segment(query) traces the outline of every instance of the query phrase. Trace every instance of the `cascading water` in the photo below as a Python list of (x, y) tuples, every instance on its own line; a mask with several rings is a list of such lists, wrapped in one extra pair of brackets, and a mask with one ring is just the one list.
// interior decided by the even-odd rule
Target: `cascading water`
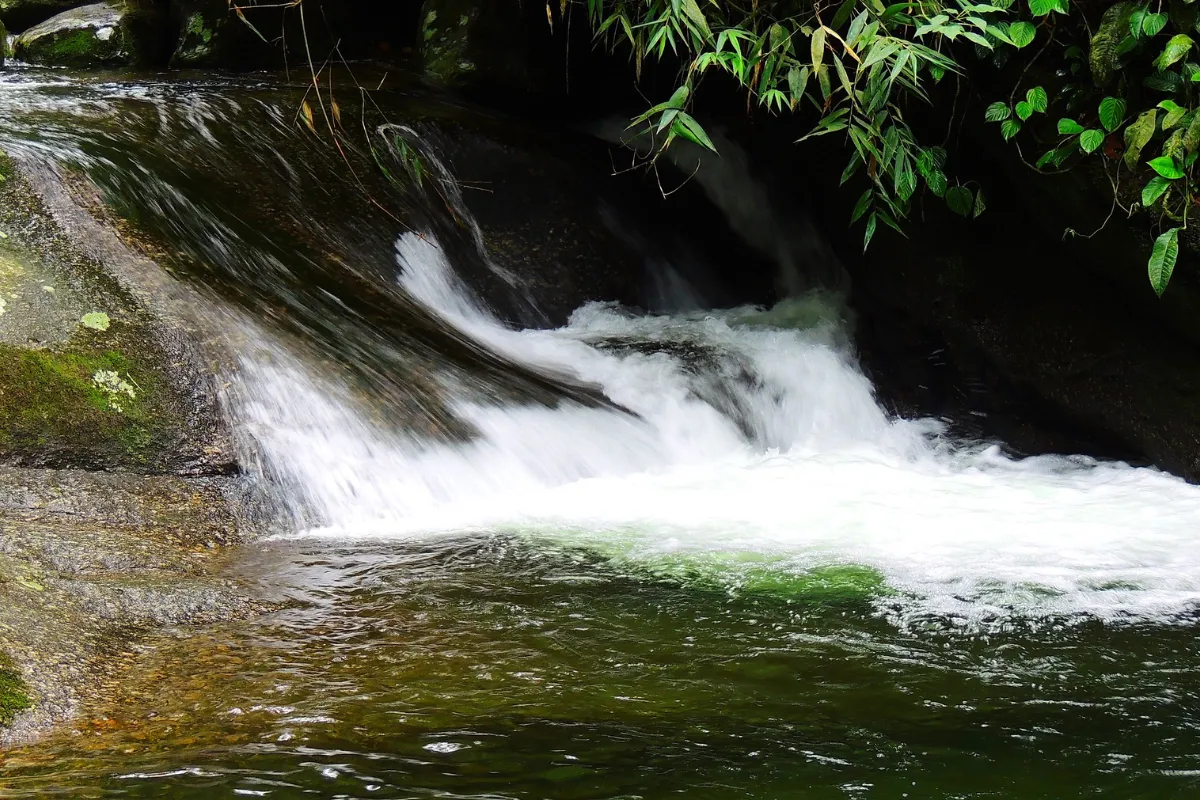
[(1185, 619), (1200, 601), (1200, 545), (1192, 533), (1200, 511), (1200, 491), (1161, 472), (1080, 458), (1045, 457), (1011, 461), (996, 446), (948, 441), (935, 421), (890, 419), (875, 402), (869, 381), (857, 370), (833, 304), (816, 295), (786, 301), (769, 310), (749, 308), (671, 316), (644, 316), (599, 303), (580, 308), (563, 329), (514, 331), (503, 327), (464, 290), (435, 241), (409, 233), (397, 241), (399, 280), (409, 294), (463, 333), (520, 363), (593, 381), (631, 414), (605, 409), (526, 407), (459, 401), (453, 410), (479, 434), (468, 444), (435, 444), (375, 427), (338, 400), (338, 391), (295, 365), (287, 368), (246, 365), (245, 377), (254, 387), (247, 415), (266, 459), (277, 467), (319, 523), (302, 533), (330, 537), (409, 537), (488, 531), (580, 545), (654, 571), (697, 570), (727, 585), (749, 587), (828, 566), (859, 565), (879, 573), (889, 589), (878, 602), (903, 621), (943, 616), (974, 624), (1003, 618), (1094, 617), (1111, 620)]

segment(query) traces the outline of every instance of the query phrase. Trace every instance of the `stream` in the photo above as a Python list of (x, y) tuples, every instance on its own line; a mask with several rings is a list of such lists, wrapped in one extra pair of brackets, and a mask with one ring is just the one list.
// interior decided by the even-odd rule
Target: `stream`
[[(149, 639), (106, 701), (68, 731), (11, 754), (0, 768), (0, 797), (777, 798), (1186, 798), (1200, 793), (1199, 489), (1160, 471), (1074, 456), (1010, 457), (997, 442), (956, 439), (944, 420), (894, 418), (881, 407), (854, 357), (852, 325), (839, 295), (817, 290), (772, 305), (708, 309), (681, 269), (660, 282), (653, 307), (588, 302), (557, 327), (516, 325), (490, 293), (530, 294), (478, 249), (478, 230), (460, 197), (434, 204), (379, 183), (365, 189), (404, 207), (409, 225), (345, 198), (363, 190), (333, 156), (298, 133), (293, 117), (303, 88), (263, 78), (163, 82), (112, 76), (85, 80), (19, 69), (0, 76), (0, 146), (20, 162), (87, 172), (112, 206), (178, 255), (169, 265), (221, 312), (227, 411), (255, 477), (277, 514), (271, 536), (225, 555), (228, 569), (288, 606), (258, 619)], [(456, 118), (463, 112), (419, 93), (396, 92), (388, 117)], [(407, 128), (438, 181), (436, 136)]]

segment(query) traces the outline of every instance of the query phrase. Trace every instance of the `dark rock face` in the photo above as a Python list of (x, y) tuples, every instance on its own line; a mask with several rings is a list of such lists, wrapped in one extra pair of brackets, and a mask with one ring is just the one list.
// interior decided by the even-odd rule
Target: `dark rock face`
[[(1129, 289), (1110, 282), (1068, 243), (1013, 237), (998, 214), (994, 222), (942, 220), (913, 229), (911, 247), (888, 247), (887, 254), (856, 272), (857, 304), (866, 326), (875, 325), (860, 342), (883, 395), (897, 400), (907, 412), (958, 414), (970, 410), (987, 415), (975, 421), (978, 432), (1004, 437), (1017, 451), (1027, 453), (1076, 451), (1151, 463), (1196, 482), (1200, 473), (1200, 347), (1174, 331), (1166, 314), (1143, 308)], [(952, 385), (936, 386), (939, 371)]]
[(61, 12), (69, 10), (80, 5), (79, 0), (0, 0), (0, 19), (13, 30), (20, 31), (38, 24)]
[(451, 88), (483, 91), (494, 90), (512, 95), (551, 96), (560, 94), (565, 82), (565, 70), (560, 68), (557, 72), (545, 68), (553, 50), (553, 33), (545, 8), (538, 4), (481, 3), (476, 0), (426, 0), (421, 9), (419, 44), (426, 76), (436, 84)]

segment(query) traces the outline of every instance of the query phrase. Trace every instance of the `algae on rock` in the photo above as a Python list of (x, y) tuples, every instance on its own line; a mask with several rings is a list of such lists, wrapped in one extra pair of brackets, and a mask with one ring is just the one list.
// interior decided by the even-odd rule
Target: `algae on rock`
[(4, 651), (0, 650), (0, 727), (6, 727), (12, 723), (17, 714), (31, 707), (32, 703), (26, 686), (11, 659)]

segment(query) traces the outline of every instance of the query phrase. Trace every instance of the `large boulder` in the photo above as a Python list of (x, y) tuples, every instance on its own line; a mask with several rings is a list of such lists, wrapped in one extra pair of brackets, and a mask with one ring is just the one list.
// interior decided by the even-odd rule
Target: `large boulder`
[(161, 17), (154, 8), (116, 3), (98, 3), (73, 9), (59, 14), (25, 31), (15, 40), (14, 57), (27, 62), (47, 66), (65, 66), (79, 68), (131, 65), (148, 66), (160, 62), (162, 53)]

